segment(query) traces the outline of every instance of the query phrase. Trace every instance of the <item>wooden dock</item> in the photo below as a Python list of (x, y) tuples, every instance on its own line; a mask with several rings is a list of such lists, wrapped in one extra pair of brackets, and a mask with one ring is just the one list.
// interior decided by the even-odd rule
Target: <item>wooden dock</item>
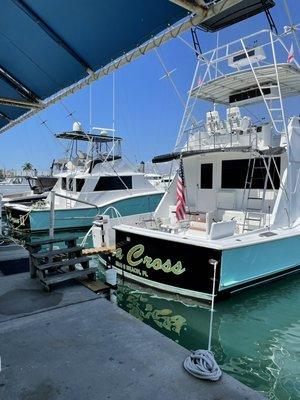
[(80, 278), (79, 278), (76, 280), (87, 288), (95, 293), (100, 294), (100, 293), (108, 296), (109, 294), (110, 286), (99, 280), (92, 281), (88, 278), (84, 277)]

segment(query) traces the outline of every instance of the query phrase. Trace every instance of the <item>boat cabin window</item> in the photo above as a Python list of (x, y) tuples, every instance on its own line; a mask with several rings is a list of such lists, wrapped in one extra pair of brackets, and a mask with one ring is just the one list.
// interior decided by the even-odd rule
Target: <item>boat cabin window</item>
[[(244, 189), (248, 171), (248, 178), (250, 182), (254, 159), (251, 159), (250, 164), (248, 158), (243, 160), (226, 160), (222, 161), (222, 181), (221, 185), (222, 189)], [(254, 189), (263, 189), (264, 187), (267, 172), (262, 159), (258, 157), (255, 161), (253, 173), (252, 183), (251, 187)], [(278, 189), (280, 184), (280, 178), (276, 170), (273, 159), (271, 162), (269, 172), (272, 178), (275, 189)], [(275, 157), (275, 162), (278, 170), (280, 173), (280, 157)], [(272, 189), (272, 185), (269, 178), (267, 184), (267, 189)], [(266, 157), (266, 164), (268, 165), (269, 160)]]
[(80, 192), (81, 191), (83, 186), (85, 182), (85, 180), (83, 179), (76, 179), (76, 192)]
[(94, 191), (100, 191), (119, 190), (132, 189), (132, 176), (111, 176), (107, 177), (100, 177), (95, 187)]
[(213, 185), (213, 165), (212, 163), (208, 163), (206, 164), (201, 164), (201, 189), (212, 189)]
[(67, 181), (66, 178), (62, 178), (61, 183), (61, 188), (62, 190), (66, 190), (67, 185)]
[(15, 178), (10, 182), (14, 184), (19, 184), (23, 183), (23, 178), (18, 177), (20, 178)]
[(61, 183), (61, 189), (64, 190), (73, 190), (73, 178), (62, 178)]
[[(254, 98), (260, 97), (261, 95), (261, 91), (259, 88), (255, 88), (253, 89), (249, 89), (242, 92), (236, 93), (229, 96), (229, 103), (231, 104), (242, 101), (247, 100)], [(262, 90), (265, 96), (271, 94), (271, 88), (263, 88)]]

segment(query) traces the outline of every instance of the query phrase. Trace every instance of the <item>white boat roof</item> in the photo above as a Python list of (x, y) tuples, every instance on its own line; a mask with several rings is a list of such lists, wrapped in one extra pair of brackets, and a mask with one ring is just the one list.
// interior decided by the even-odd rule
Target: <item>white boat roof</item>
[[(230, 105), (229, 96), (254, 87), (257, 87), (257, 83), (254, 75), (251, 69), (247, 69), (230, 73), (204, 83), (192, 89), (191, 96), (196, 98), (221, 104)], [(300, 69), (293, 65), (286, 63), (277, 64), (279, 80), (282, 94), (282, 97), (286, 97), (298, 95), (300, 94)], [(254, 68), (256, 74), (260, 83), (272, 83), (277, 84), (275, 75), (276, 71), (274, 65), (267, 65)], [(263, 98), (259, 97), (258, 98), (249, 100), (249, 103), (257, 102), (261, 102)]]

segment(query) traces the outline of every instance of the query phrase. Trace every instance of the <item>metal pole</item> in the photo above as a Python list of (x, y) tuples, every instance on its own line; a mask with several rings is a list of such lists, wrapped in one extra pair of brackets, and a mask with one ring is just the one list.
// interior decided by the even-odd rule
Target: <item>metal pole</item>
[(213, 280), (212, 297), (210, 313), (210, 320), (209, 333), (208, 346), (208, 350), (211, 351), (211, 344), (212, 334), (213, 316), (214, 310), (215, 292), (216, 273), (216, 272), (218, 261), (210, 258), (209, 263), (211, 266), (212, 264), (214, 269)]
[(115, 72), (113, 72), (112, 75), (112, 119), (113, 137), (113, 163), (114, 165), (115, 153)]
[(52, 238), (54, 237), (54, 229), (55, 211), (55, 192), (53, 189), (50, 193), (50, 218), (49, 233), (49, 237)]
[[(219, 49), (219, 30), (217, 33), (217, 44), (216, 61), (215, 76), (215, 80), (218, 76), (218, 65)], [(214, 106), (215, 108), (215, 104), (214, 102)]]
[(58, 193), (55, 193), (55, 196), (60, 197), (65, 199), (69, 199), (77, 202), (80, 203), (84, 204), (89, 205), (96, 208), (97, 209), (99, 209), (99, 207), (95, 204), (85, 201), (77, 199), (75, 199), (69, 196), (62, 195)]
[(90, 127), (89, 128), (89, 132), (92, 133), (92, 83), (90, 84), (89, 99), (89, 105), (90, 109), (89, 112), (90, 110), (89, 117), (89, 123)]
[(1, 193), (0, 195), (0, 235), (2, 235), (2, 197), (3, 197)]

